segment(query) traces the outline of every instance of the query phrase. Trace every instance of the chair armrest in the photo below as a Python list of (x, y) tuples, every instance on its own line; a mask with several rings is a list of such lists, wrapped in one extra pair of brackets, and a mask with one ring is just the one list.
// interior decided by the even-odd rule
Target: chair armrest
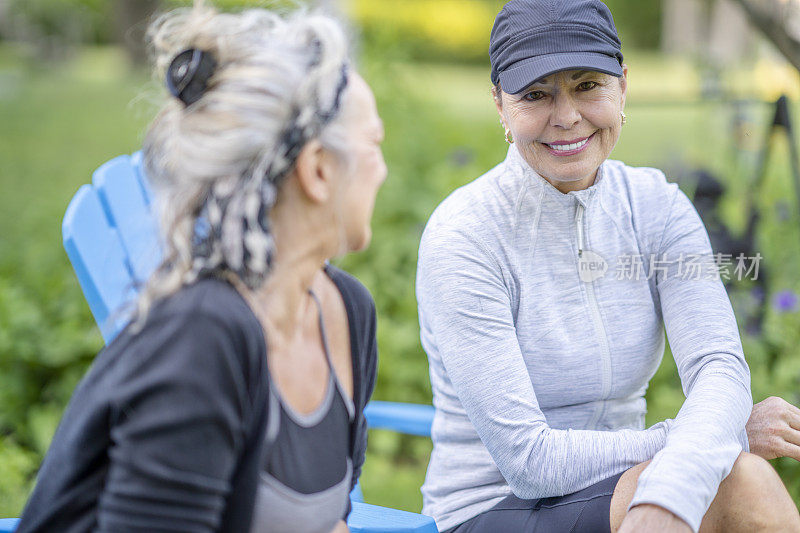
[(434, 520), (429, 516), (357, 502), (352, 502), (352, 509), (348, 519), (348, 523), (351, 533), (439, 533)]
[(15, 518), (7, 518), (5, 519), (0, 519), (0, 533), (13, 533), (18, 525), (19, 519)]
[(379, 401), (372, 401), (366, 407), (364, 412), (369, 427), (377, 429), (388, 429), (408, 434), (430, 437), (431, 429), (434, 413), (434, 408), (430, 405), (414, 404)]

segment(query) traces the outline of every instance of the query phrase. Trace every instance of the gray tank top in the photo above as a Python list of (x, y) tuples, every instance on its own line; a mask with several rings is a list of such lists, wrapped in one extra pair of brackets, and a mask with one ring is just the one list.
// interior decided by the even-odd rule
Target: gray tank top
[(311, 293), (319, 312), (319, 322), (325, 355), (329, 368), (329, 378), (324, 399), (315, 411), (306, 415), (296, 412), (282, 400), (274, 382), (270, 380), (269, 416), (266, 434), (266, 447), (268, 451), (262, 463), (250, 533), (329, 533), (343, 517), (347, 508), (352, 474), (352, 462), (350, 458), (350, 425), (354, 419), (354, 407), (351, 399), (340, 385), (332, 366), (320, 303), (315, 295)]

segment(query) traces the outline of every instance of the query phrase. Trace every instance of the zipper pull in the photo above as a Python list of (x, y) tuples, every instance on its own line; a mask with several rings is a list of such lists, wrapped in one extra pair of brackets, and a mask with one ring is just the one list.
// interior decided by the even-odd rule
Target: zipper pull
[(583, 225), (582, 221), (583, 219), (584, 207), (582, 204), (578, 203), (577, 207), (576, 220), (578, 240), (578, 256), (581, 257), (583, 252), (584, 246), (583, 229)]

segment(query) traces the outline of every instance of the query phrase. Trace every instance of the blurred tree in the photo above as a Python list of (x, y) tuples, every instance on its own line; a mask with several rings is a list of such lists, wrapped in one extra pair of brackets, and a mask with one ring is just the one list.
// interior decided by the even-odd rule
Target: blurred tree
[(735, 0), (747, 14), (749, 21), (765, 35), (794, 67), (800, 70), (800, 32), (797, 28), (800, 24), (800, 3), (796, 0)]
[(662, 0), (643, 1), (639, 0), (604, 0), (611, 12), (624, 46), (633, 48), (656, 49), (660, 45), (661, 34)]
[(734, 0), (717, 0), (712, 7), (710, 13), (708, 37), (709, 41), (707, 49), (708, 59), (719, 68), (728, 67), (734, 67), (747, 57), (754, 55), (753, 42), (753, 32), (749, 25), (746, 14)]
[(147, 59), (145, 37), (147, 22), (151, 17), (161, 6), (161, 0), (114, 0), (114, 28), (115, 40), (126, 52), (133, 65), (140, 66), (146, 64)]
[(702, 0), (664, 0), (663, 4), (662, 31), (662, 50), (668, 53), (677, 54), (696, 54), (701, 47), (704, 39), (704, 30), (706, 16)]
[(105, 0), (0, 0), (4, 5), (0, 30), (4, 33), (3, 38), (29, 44), (34, 52), (37, 60), (50, 61), (60, 61), (71, 54), (77, 45), (88, 43), (104, 43), (109, 41), (109, 30), (108, 25), (110, 4)]
[(10, 28), (10, 5), (8, 0), (0, 0), (0, 40), (6, 39)]

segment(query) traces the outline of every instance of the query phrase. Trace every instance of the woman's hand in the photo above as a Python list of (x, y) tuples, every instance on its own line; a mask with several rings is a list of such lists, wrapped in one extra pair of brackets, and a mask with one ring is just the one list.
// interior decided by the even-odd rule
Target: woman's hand
[(619, 528), (618, 533), (635, 533), (639, 532), (666, 533), (692, 533), (690, 526), (684, 521), (671, 512), (659, 506), (650, 504), (641, 504), (630, 509)]
[(780, 457), (790, 457), (800, 462), (800, 409), (778, 397), (770, 397), (753, 406), (750, 418), (746, 425), (746, 430), (751, 452), (765, 459), (774, 459)]

